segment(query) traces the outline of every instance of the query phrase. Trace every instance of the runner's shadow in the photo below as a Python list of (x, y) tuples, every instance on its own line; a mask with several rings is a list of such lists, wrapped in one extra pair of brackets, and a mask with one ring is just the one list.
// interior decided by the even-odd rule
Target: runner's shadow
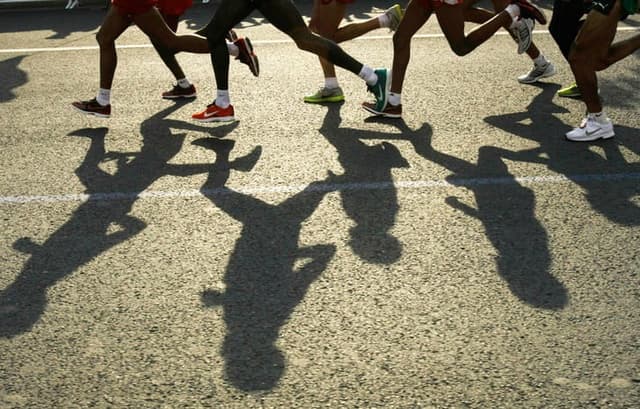
[[(552, 100), (559, 87), (555, 86), (542, 88), (542, 92), (533, 99), (526, 111), (512, 114), (486, 117), (485, 122), (518, 136), (538, 143), (539, 147), (529, 152), (529, 158), (537, 161), (543, 158), (550, 171), (564, 175), (586, 191), (585, 197), (593, 208), (614, 223), (627, 226), (640, 226), (640, 206), (632, 200), (640, 194), (640, 184), (637, 177), (640, 172), (640, 162), (629, 162), (621, 150), (626, 149), (640, 156), (640, 130), (615, 125), (616, 136), (612, 139), (590, 143), (572, 143), (565, 140), (564, 135), (571, 128), (555, 117), (552, 113), (563, 112), (563, 108), (558, 107)], [(607, 181), (615, 181), (615, 183), (602, 183)]]
[(242, 224), (242, 230), (229, 259), (224, 278), (226, 286), (224, 293), (213, 290), (205, 290), (201, 296), (203, 304), (210, 307), (222, 306), (227, 330), (222, 349), (225, 362), (225, 377), (236, 387), (244, 391), (261, 391), (273, 389), (283, 375), (285, 368), (285, 356), (276, 346), (280, 329), (289, 319), (294, 309), (303, 299), (310, 285), (320, 276), (335, 253), (335, 245), (322, 244), (300, 247), (299, 240), (302, 223), (307, 220), (318, 206), (328, 190), (322, 181), (312, 183), (304, 189), (276, 205), (269, 204), (249, 195), (225, 187), (231, 169), (250, 169), (261, 151), (254, 151), (242, 158), (229, 162), (230, 146), (214, 140), (197, 143), (214, 151), (216, 155), (214, 166), (201, 191), (212, 203)]
[(0, 103), (11, 101), (16, 98), (14, 90), (28, 82), (28, 74), (18, 67), (20, 64), (25, 57), (26, 56), (18, 56), (7, 60), (0, 61), (0, 78), (3, 78), (0, 82)]
[[(168, 163), (181, 149), (186, 134), (174, 134), (169, 125), (180, 125), (180, 122), (163, 119), (182, 105), (175, 104), (144, 121), (141, 127), (143, 145), (140, 151), (132, 153), (106, 152), (104, 143), (108, 128), (86, 128), (71, 132), (69, 136), (88, 138), (90, 143), (85, 159), (75, 172), (86, 188), (87, 198), (74, 212), (69, 220), (49, 236), (41, 245), (26, 237), (16, 240), (13, 248), (30, 255), (13, 283), (0, 292), (0, 337), (12, 337), (29, 331), (44, 313), (47, 302), (47, 289), (112, 247), (133, 237), (147, 227), (145, 222), (128, 214), (141, 193), (160, 177), (168, 175), (186, 176), (209, 171), (211, 164), (193, 165), (172, 165)], [(100, 166), (112, 161), (116, 170), (113, 174), (103, 171)], [(233, 124), (224, 128), (227, 133), (236, 126)]]
[(11, 33), (34, 32), (40, 31), (45, 32), (51, 31), (54, 33), (45, 39), (64, 39), (75, 33), (88, 33), (100, 27), (104, 18), (104, 10), (86, 8), (70, 10), (65, 10), (62, 3), (58, 9), (42, 9), (35, 12), (32, 10), (9, 10), (0, 12), (0, 33)]
[[(509, 171), (504, 159), (515, 160), (533, 160), (528, 153), (520, 153), (494, 147), (483, 146), (479, 151), (477, 165), (435, 150), (428, 155), (431, 160), (455, 173), (447, 179), (452, 183), (466, 187), (473, 192), (475, 199), (475, 206), (464, 203), (457, 197), (447, 197), (446, 202), (452, 207), (480, 220), (484, 226), (487, 237), (497, 251), (496, 262), (499, 275), (506, 281), (512, 293), (522, 301), (534, 307), (555, 310), (564, 308), (568, 302), (567, 290), (550, 272), (551, 259), (546, 231), (535, 217), (535, 198), (533, 192), (519, 183)], [(490, 183), (479, 182), (479, 177)]]
[[(374, 132), (340, 127), (342, 120), (340, 114), (341, 104), (327, 104), (327, 112), (319, 132), (337, 149), (339, 163), (345, 172), (333, 179), (343, 187), (340, 191), (344, 210), (355, 224), (350, 230), (351, 237), (349, 244), (356, 255), (367, 261), (380, 264), (391, 264), (400, 258), (402, 251), (402, 244), (389, 232), (394, 225), (399, 208), (392, 172), (393, 168), (407, 168), (409, 164), (395, 145), (386, 140), (410, 140), (420, 155), (425, 149), (424, 134), (431, 131), (428, 123), (418, 130), (412, 132), (404, 122), (395, 125), (403, 132), (397, 134), (382, 132)], [(385, 140), (371, 146), (362, 140)]]

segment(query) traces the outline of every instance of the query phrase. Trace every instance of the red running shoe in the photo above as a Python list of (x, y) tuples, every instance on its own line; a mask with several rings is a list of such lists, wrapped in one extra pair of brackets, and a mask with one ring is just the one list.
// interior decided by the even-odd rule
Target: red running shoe
[(194, 85), (192, 83), (188, 88), (184, 88), (176, 84), (172, 90), (162, 93), (162, 98), (167, 99), (191, 98), (196, 98), (196, 90)]
[(511, 3), (519, 6), (520, 10), (520, 19), (526, 18), (530, 18), (535, 19), (539, 23), (543, 25), (547, 23), (546, 17), (541, 10), (527, 0), (512, 0)]
[(239, 55), (235, 58), (242, 63), (247, 65), (254, 76), (259, 77), (259, 63), (257, 55), (255, 54), (249, 38), (238, 38), (232, 43), (239, 48)]
[(87, 101), (76, 101), (71, 104), (73, 108), (82, 113), (89, 115), (93, 115), (99, 117), (105, 118), (109, 118), (111, 110), (111, 105), (102, 106), (97, 102), (96, 97), (92, 99)]
[(235, 120), (234, 113), (234, 109), (232, 105), (230, 105), (226, 108), (222, 108), (216, 105), (214, 100), (212, 104), (208, 105), (206, 109), (203, 111), (192, 115), (192, 119), (201, 122), (216, 122), (233, 121)]

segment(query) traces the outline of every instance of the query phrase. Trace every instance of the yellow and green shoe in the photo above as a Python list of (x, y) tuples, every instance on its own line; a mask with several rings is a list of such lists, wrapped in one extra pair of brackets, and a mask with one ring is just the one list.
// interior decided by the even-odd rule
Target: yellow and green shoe
[(344, 101), (345, 98), (341, 87), (333, 88), (322, 87), (315, 93), (311, 95), (306, 96), (303, 98), (304, 102), (309, 103), (332, 103)]
[(574, 83), (566, 87), (561, 89), (557, 92), (558, 96), (562, 97), (571, 98), (580, 98), (582, 94), (576, 83), (574, 81)]

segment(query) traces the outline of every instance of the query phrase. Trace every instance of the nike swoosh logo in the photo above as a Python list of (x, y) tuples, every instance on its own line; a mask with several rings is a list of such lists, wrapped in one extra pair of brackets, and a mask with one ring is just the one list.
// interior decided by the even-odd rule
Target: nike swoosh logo
[(211, 113), (205, 112), (204, 116), (205, 118), (209, 118), (213, 116), (215, 116), (221, 111), (217, 110), (216, 111), (210, 112)]

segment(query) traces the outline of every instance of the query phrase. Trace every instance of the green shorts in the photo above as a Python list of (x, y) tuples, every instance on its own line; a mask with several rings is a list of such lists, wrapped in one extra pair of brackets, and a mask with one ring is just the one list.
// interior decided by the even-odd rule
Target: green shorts
[(637, 0), (621, 0), (623, 9), (629, 16), (638, 12), (639, 5), (639, 1)]

